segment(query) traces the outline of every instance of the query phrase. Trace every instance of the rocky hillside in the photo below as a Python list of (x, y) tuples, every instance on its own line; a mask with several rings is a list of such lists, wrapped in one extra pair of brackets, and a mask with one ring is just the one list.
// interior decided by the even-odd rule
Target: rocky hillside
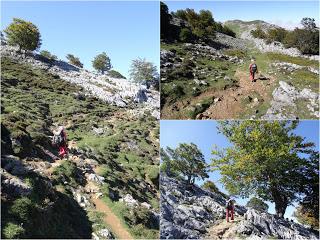
[[(2, 238), (92, 238), (96, 239), (117, 238), (157, 238), (159, 229), (158, 149), (159, 129), (158, 119), (159, 115), (159, 93), (131, 83), (123, 79), (115, 79), (78, 68), (62, 61), (49, 61), (36, 54), (28, 53), (18, 53), (14, 47), (1, 46), (1, 85), (2, 89), (1, 104), (2, 117), (1, 128), (1, 181), (2, 193), (1, 198)], [(51, 146), (52, 130), (60, 125), (65, 126), (68, 138), (69, 156), (63, 159), (57, 159), (57, 149)]]
[[(163, 119), (231, 119), (241, 118), (252, 119), (317, 119), (319, 115), (319, 85), (318, 81), (319, 75), (319, 61), (318, 56), (303, 55), (297, 48), (285, 48), (280, 42), (274, 42), (267, 44), (264, 40), (251, 37), (250, 31), (255, 29), (259, 26), (265, 31), (278, 26), (261, 21), (245, 22), (238, 20), (224, 22), (225, 25), (237, 33), (237, 37), (232, 37), (216, 31), (215, 38), (208, 41), (182, 42), (177, 41), (173, 42), (163, 41), (161, 47), (161, 115)], [(248, 67), (252, 58), (256, 59), (259, 72), (255, 83), (250, 83)], [(174, 24), (175, 28), (183, 27), (182, 23), (175, 18)]]
[(235, 221), (227, 224), (225, 220), (225, 208), (226, 200), (220, 193), (213, 193), (202, 189), (197, 186), (189, 186), (184, 182), (162, 175), (161, 178), (161, 205), (160, 234), (162, 239), (201, 239), (268, 239), (272, 238), (279, 239), (318, 239), (318, 234), (296, 223), (282, 219), (277, 218), (273, 215), (259, 212), (253, 209), (248, 209), (241, 206), (236, 206)]

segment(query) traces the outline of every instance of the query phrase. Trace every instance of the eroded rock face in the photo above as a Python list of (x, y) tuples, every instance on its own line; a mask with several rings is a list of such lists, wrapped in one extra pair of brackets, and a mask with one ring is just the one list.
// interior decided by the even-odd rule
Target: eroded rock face
[[(226, 200), (221, 194), (208, 192), (197, 186), (189, 186), (184, 182), (162, 175), (160, 188), (161, 192), (161, 205), (160, 236), (161, 239), (196, 239), (205, 238), (208, 231), (214, 227), (219, 225), (225, 217), (225, 210)], [(257, 211), (253, 209), (240, 206), (236, 206), (235, 217), (237, 221), (229, 225), (226, 229), (232, 236), (228, 235), (228, 239), (268, 239), (272, 238), (281, 239), (318, 239), (317, 234), (301, 225), (287, 220), (278, 218), (274, 215)], [(214, 236), (216, 240), (220, 236)]]
[(144, 103), (148, 109), (159, 109), (159, 92), (148, 89), (144, 86), (136, 84), (125, 79), (113, 78), (83, 69), (60, 60), (54, 61), (49, 61), (43, 57), (35, 53), (24, 52), (20, 53), (17, 52), (18, 48), (6, 45), (1, 46), (1, 53), (2, 57), (8, 57), (13, 59), (22, 63), (30, 64), (34, 67), (47, 70), (48, 72), (58, 76), (62, 79), (80, 86), (83, 87), (85, 94), (95, 96), (109, 103), (115, 104), (120, 107), (124, 107), (131, 103)]
[[(160, 188), (161, 192), (161, 208), (160, 231), (160, 237), (163, 239), (183, 239), (188, 238), (199, 239), (206, 233), (206, 229), (213, 223), (219, 219), (224, 218), (225, 214), (225, 209), (226, 199), (222, 196), (202, 189), (196, 186), (189, 186), (185, 183), (162, 175)], [(245, 211), (243, 207), (236, 207), (236, 215), (243, 215)]]
[[(266, 115), (263, 116), (262, 119), (271, 119), (269, 120), (276, 119), (295, 119), (297, 118), (293, 113), (297, 108), (296, 104), (300, 101), (307, 101), (307, 107), (311, 114), (319, 118), (319, 94), (313, 92), (309, 89), (304, 88), (303, 90), (299, 91), (293, 86), (283, 81), (279, 81), (279, 87), (274, 90), (272, 94), (273, 98), (271, 102), (271, 107), (267, 111)], [(292, 109), (291, 113), (286, 113), (288, 108)]]
[(282, 219), (270, 214), (266, 213), (259, 212), (253, 209), (249, 208), (245, 215), (243, 220), (237, 225), (233, 229), (236, 233), (247, 236), (254, 239), (267, 239), (271, 237), (271, 236), (280, 239), (318, 239), (317, 234), (299, 224)]

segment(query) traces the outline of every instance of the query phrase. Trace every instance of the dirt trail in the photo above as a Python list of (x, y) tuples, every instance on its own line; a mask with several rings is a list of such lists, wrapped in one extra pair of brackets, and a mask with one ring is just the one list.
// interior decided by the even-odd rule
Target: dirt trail
[[(247, 73), (237, 70), (235, 77), (239, 79), (238, 86), (221, 91), (209, 91), (202, 94), (196, 98), (195, 102), (200, 99), (207, 97), (212, 97), (221, 99), (219, 101), (213, 104), (203, 113), (201, 118), (220, 119), (232, 119), (237, 118), (239, 114), (245, 110), (244, 100), (249, 99), (248, 96), (253, 97), (251, 96), (259, 95), (259, 101), (270, 101), (271, 99), (270, 90), (275, 80), (274, 78), (260, 78), (258, 74), (258, 78), (255, 82), (251, 82)], [(258, 102), (254, 102), (254, 97), (249, 104), (253, 107), (259, 104)]]
[(240, 217), (236, 217), (234, 221), (228, 222), (225, 221), (227, 220), (222, 220), (217, 224), (208, 229), (208, 231), (207, 235), (203, 238), (207, 239), (211, 239), (215, 240), (220, 239), (237, 239), (237, 238), (232, 230), (232, 226), (233, 228), (237, 223), (241, 221), (242, 218)]
[[(92, 203), (94, 203), (95, 209), (99, 212), (105, 213), (104, 214), (104, 221), (109, 228), (110, 226), (110, 231), (114, 234), (115, 234), (118, 239), (133, 239), (133, 238), (130, 234), (123, 226), (120, 220), (112, 211), (110, 207), (93, 193), (90, 193), (89, 195)], [(79, 157), (75, 154), (70, 154), (68, 158), (67, 158), (56, 160), (52, 163), (51, 162), (51, 167), (47, 169), (47, 175), (50, 176), (55, 168), (59, 166), (65, 161), (71, 161), (77, 164), (79, 160)], [(99, 188), (94, 182), (90, 181), (88, 181), (86, 187), (84, 188), (89, 189), (94, 189), (96, 193), (97, 192)], [(69, 142), (68, 146), (73, 148), (77, 150), (77, 145), (75, 141), (69, 141)], [(95, 174), (97, 174), (97, 168), (94, 167), (92, 168)]]
[[(221, 91), (214, 91), (216, 92), (209, 91), (202, 94), (194, 101), (208, 97), (220, 98), (220, 100), (212, 105), (202, 114), (204, 116), (201, 118), (220, 119), (230, 119), (237, 118), (238, 115), (246, 109), (243, 102), (248, 96), (253, 97), (251, 96), (259, 95), (260, 100), (267, 101), (271, 100), (270, 90), (275, 80), (274, 78), (262, 78), (259, 77), (255, 82), (251, 82), (248, 75), (244, 72), (238, 70), (235, 75), (239, 80), (238, 86)], [(254, 102), (254, 99), (251, 99), (250, 105), (254, 106), (255, 104), (258, 105), (258, 102)]]
[(133, 239), (129, 232), (124, 228), (119, 219), (106, 204), (102, 200), (98, 198), (92, 197), (91, 199), (92, 201), (95, 205), (96, 210), (105, 214), (104, 219), (105, 223), (110, 227), (111, 232), (115, 234), (117, 238), (122, 239)]

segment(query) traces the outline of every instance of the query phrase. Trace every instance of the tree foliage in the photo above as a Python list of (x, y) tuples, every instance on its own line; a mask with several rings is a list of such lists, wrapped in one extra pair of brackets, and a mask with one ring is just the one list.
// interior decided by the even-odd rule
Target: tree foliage
[(316, 24), (314, 19), (310, 18), (304, 18), (300, 21), (303, 28), (296, 28), (292, 31), (287, 30), (283, 28), (275, 28), (269, 29), (266, 33), (262, 30), (260, 26), (259, 26), (254, 30), (251, 31), (251, 35), (256, 38), (266, 39), (264, 40), (269, 44), (276, 41), (283, 43), (285, 47), (289, 48), (292, 47), (299, 49), (303, 54), (311, 54), (315, 55), (319, 54), (319, 30)]
[(105, 52), (102, 53), (96, 56), (92, 62), (93, 68), (102, 73), (103, 75), (105, 71), (109, 71), (112, 67), (110, 58), (109, 58)]
[(215, 183), (209, 180), (208, 180), (206, 181), (205, 181), (201, 187), (204, 189), (214, 193), (216, 193), (223, 196), (225, 198), (229, 198), (229, 196), (219, 190), (218, 188), (215, 184)]
[(230, 193), (244, 197), (248, 197), (253, 194), (266, 201), (271, 201), (275, 203), (276, 212), (279, 217), (283, 217), (287, 206), (293, 202), (301, 199), (302, 189), (306, 182), (306, 167), (310, 161), (309, 157), (314, 151), (314, 143), (306, 142), (304, 138), (295, 134), (294, 131), (298, 125), (297, 121), (248, 121), (224, 121), (219, 123), (219, 131), (225, 135), (233, 145), (233, 146), (223, 150), (216, 149), (211, 153), (213, 154), (212, 165), (214, 170), (219, 170), (222, 176), (222, 181)]
[(81, 63), (79, 58), (74, 56), (75, 55), (69, 54), (65, 57), (68, 59), (69, 63), (78, 67), (83, 68), (83, 63)]
[(298, 221), (300, 223), (306, 225), (308, 225), (314, 229), (319, 229), (319, 218), (316, 217), (312, 212), (312, 210), (311, 210), (300, 205), (299, 205), (295, 212), (294, 211), (294, 216)]
[(136, 82), (146, 84), (148, 88), (150, 86), (154, 86), (156, 87), (156, 89), (159, 84), (159, 74), (158, 74), (156, 66), (152, 63), (147, 61), (146, 59), (139, 58), (134, 60), (133, 60), (129, 71), (130, 79)]
[(28, 50), (33, 51), (38, 49), (41, 45), (41, 36), (39, 30), (36, 25), (30, 22), (17, 18), (13, 18), (13, 22), (3, 31), (6, 33), (7, 41), (9, 45), (17, 45), (19, 46), (19, 50), (23, 49), (24, 50)]
[(174, 172), (180, 175), (180, 176), (187, 177), (187, 181), (189, 184), (193, 184), (196, 178), (204, 179), (208, 177), (207, 170), (207, 165), (203, 155), (196, 145), (192, 143), (188, 144), (186, 143), (182, 143), (175, 149), (168, 147), (164, 150), (162, 148), (160, 153), (162, 161), (170, 165), (167, 170), (169, 173)]
[(246, 207), (249, 207), (262, 212), (266, 212), (268, 210), (268, 206), (265, 202), (258, 198), (254, 197), (252, 198), (247, 202)]
[(47, 59), (52, 61), (57, 60), (57, 56), (52, 54), (48, 51), (46, 50), (42, 50), (41, 52), (40, 50), (40, 55), (46, 58), (47, 58)]

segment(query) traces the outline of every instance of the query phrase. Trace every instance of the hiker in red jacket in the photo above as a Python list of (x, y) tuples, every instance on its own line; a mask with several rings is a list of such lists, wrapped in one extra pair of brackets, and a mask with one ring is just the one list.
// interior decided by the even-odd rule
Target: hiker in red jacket
[(59, 149), (59, 155), (61, 159), (67, 155), (67, 137), (66, 132), (63, 126), (59, 126), (58, 129), (53, 131), (54, 134), (53, 139), (53, 145), (58, 147)]
[(229, 217), (231, 217), (232, 222), (234, 219), (234, 212), (235, 204), (235, 200), (234, 200), (230, 198), (227, 202), (226, 205), (226, 221), (229, 222)]
[(251, 59), (251, 63), (249, 67), (250, 77), (251, 82), (254, 82), (255, 80), (255, 74), (259, 72), (258, 71), (257, 64), (256, 64), (254, 59)]

